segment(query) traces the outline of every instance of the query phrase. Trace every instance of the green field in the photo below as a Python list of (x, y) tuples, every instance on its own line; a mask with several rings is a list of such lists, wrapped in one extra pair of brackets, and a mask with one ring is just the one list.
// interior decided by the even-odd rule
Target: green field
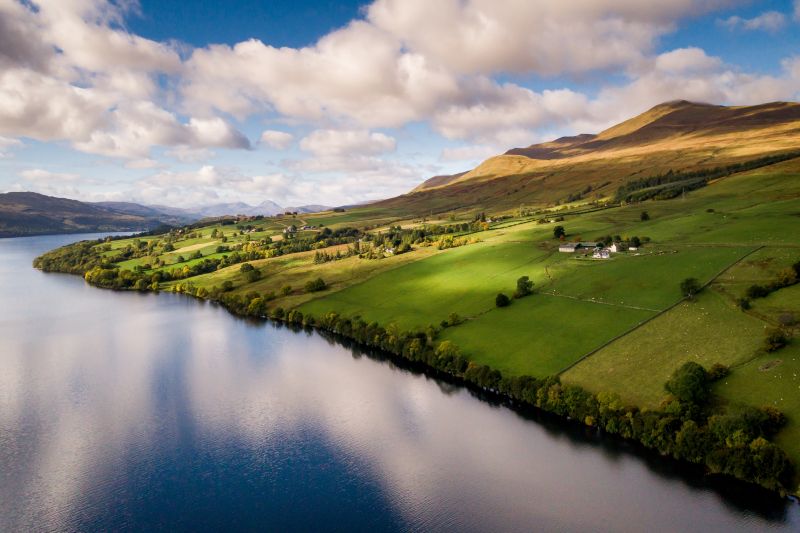
[(796, 464), (800, 464), (800, 345), (796, 343), (774, 354), (762, 354), (738, 368), (716, 386), (715, 392), (725, 399), (735, 404), (739, 403), (747, 405), (773, 405), (789, 416), (789, 423), (777, 436), (776, 441), (792, 458)]
[(629, 334), (602, 349), (563, 374), (564, 381), (578, 384), (596, 392), (615, 391), (627, 402), (644, 407), (656, 407), (665, 396), (664, 385), (673, 371), (686, 361), (695, 361), (708, 368), (715, 363), (737, 365), (752, 359), (761, 346), (764, 324), (757, 319), (740, 311), (715, 291), (709, 290), (700, 295), (695, 301), (682, 303)]
[(515, 301), (510, 307), (499, 309), (495, 308), (463, 324), (445, 330), (441, 338), (452, 341), (464, 348), (465, 354), (472, 360), (495, 368), (508, 375), (531, 375), (541, 377), (556, 374), (588, 352), (654, 315), (653, 312), (601, 304), (542, 294), (535, 294)]

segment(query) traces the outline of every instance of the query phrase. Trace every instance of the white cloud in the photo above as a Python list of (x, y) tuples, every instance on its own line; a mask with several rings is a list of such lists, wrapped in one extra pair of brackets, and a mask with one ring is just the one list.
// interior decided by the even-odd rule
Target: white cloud
[(738, 29), (749, 30), (760, 30), (774, 33), (782, 29), (786, 24), (786, 18), (784, 14), (776, 11), (769, 11), (750, 19), (746, 19), (738, 16), (732, 16), (727, 19), (720, 21), (722, 25), (727, 27), (732, 30)]
[(800, 21), (800, 0), (795, 0), (794, 3), (794, 12), (793, 17), (795, 21)]
[(195, 148), (184, 145), (179, 145), (164, 152), (165, 156), (173, 158), (184, 163), (198, 163), (207, 161), (215, 156), (214, 152), (206, 148)]
[(556, 1), (496, 0), (378, 0), (368, 7), (366, 21), (356, 21), (321, 38), (315, 45), (302, 48), (275, 48), (254, 39), (231, 46), (218, 45), (195, 50), (187, 64), (181, 89), (185, 109), (200, 112), (220, 111), (240, 117), (271, 110), (288, 117), (314, 122), (329, 120), (361, 127), (395, 127), (416, 120), (425, 120), (440, 107), (470, 102), (475, 76), (507, 71), (547, 75), (629, 67), (644, 60), (658, 37), (672, 30), (677, 20), (726, 4), (727, 0), (677, 0), (656, 5), (634, 1), (586, 0), (571, 2)]
[(300, 141), (300, 148), (318, 156), (376, 155), (394, 151), (396, 147), (396, 141), (393, 137), (377, 132), (371, 132), (364, 130), (333, 130), (328, 129), (314, 131)]
[(177, 172), (164, 170), (137, 181), (134, 188), (122, 195), (140, 202), (195, 207), (211, 203), (246, 200), (257, 203), (265, 199), (281, 202), (292, 196), (293, 181), (282, 173), (252, 176), (244, 174), (237, 169), (220, 167), (212, 165), (204, 165), (196, 170)]
[(440, 160), (446, 162), (451, 162), (462, 161), (476, 163), (498, 154), (500, 150), (496, 146), (486, 145), (467, 145), (442, 149), (440, 156)]
[(421, 118), (435, 106), (438, 99), (458, 93), (457, 81), (442, 67), (434, 67), (422, 56), (402, 52), (401, 43), (390, 35), (365, 22), (355, 21), (345, 28), (326, 35), (315, 46), (298, 49), (273, 47), (256, 40), (246, 41), (231, 47), (221, 45), (195, 50), (187, 64), (182, 89), (185, 109), (226, 112), (241, 118), (256, 112), (274, 110), (283, 115), (313, 122), (329, 118), (365, 126), (396, 126)]
[(136, 169), (149, 169), (156, 168), (160, 166), (159, 162), (153, 159), (147, 158), (142, 159), (138, 159), (130, 160), (125, 163), (125, 168)]
[(22, 147), (23, 143), (16, 139), (8, 138), (0, 136), (0, 159), (12, 157), (11, 150)]
[(11, 189), (21, 191), (32, 191), (53, 196), (71, 198), (87, 198), (82, 192), (88, 186), (92, 186), (100, 184), (97, 180), (85, 178), (78, 174), (66, 172), (54, 172), (39, 168), (31, 168), (19, 172), (22, 181), (12, 185)]
[(589, 0), (544, 0), (533, 2), (526, 0), (442, 0), (434, 2), (427, 0), (379, 0), (368, 7), (368, 19), (378, 27), (397, 37), (409, 50), (461, 73), (486, 74), (501, 72), (531, 72), (548, 75), (623, 67), (639, 60), (652, 49), (657, 37), (671, 30), (678, 19), (701, 13), (721, 3), (685, 0), (658, 3), (629, 1)]
[(75, 147), (85, 152), (115, 157), (132, 158), (145, 158), (153, 146), (183, 146), (195, 149), (216, 147), (235, 148), (249, 148), (249, 140), (220, 118), (201, 119), (191, 118), (187, 124), (180, 123), (174, 114), (150, 102), (141, 101), (129, 103), (121, 103), (109, 118), (105, 128), (92, 131), (86, 140), (74, 142)]
[(56, 173), (41, 169), (28, 169), (20, 172), (20, 176), (29, 182), (38, 183), (51, 183), (76, 182), (81, 181), (81, 177), (79, 175), (71, 173)]
[(190, 144), (194, 146), (207, 147), (215, 146), (222, 147), (246, 149), (250, 148), (249, 140), (224, 120), (218, 117), (211, 118), (192, 118), (186, 127)]
[(146, 158), (151, 148), (158, 145), (172, 146), (249, 148), (249, 142), (225, 120), (214, 116), (193, 117), (184, 125), (174, 113), (155, 103), (163, 98), (155, 79), (159, 74), (177, 75), (183, 67), (179, 55), (169, 46), (131, 34), (123, 29), (123, 19), (132, 2), (109, 3), (104, 0), (40, 0), (33, 4), (4, 1), (0, 2), (0, 135), (31, 138), (42, 141), (66, 140), (76, 149), (90, 153), (127, 158)]
[(718, 68), (722, 65), (722, 61), (718, 58), (708, 56), (702, 49), (694, 47), (677, 49), (661, 54), (655, 58), (655, 69), (664, 72), (678, 73), (697, 72), (707, 71)]
[(260, 137), (260, 142), (277, 150), (285, 150), (291, 145), (294, 140), (294, 136), (291, 134), (283, 131), (273, 130), (265, 130)]

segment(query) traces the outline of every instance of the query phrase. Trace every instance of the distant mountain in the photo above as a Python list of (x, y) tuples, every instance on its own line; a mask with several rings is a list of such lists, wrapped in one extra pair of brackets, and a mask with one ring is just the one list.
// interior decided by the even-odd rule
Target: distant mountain
[(289, 211), (312, 213), (333, 209), (327, 206), (317, 204), (285, 208), (272, 201), (266, 200), (255, 206), (242, 202), (219, 203), (193, 208), (182, 208), (160, 205), (147, 205), (131, 202), (87, 202), (53, 197), (31, 192), (11, 192), (0, 195), (0, 237), (78, 232), (147, 230), (161, 225), (180, 226), (205, 218), (241, 215), (252, 216), (269, 216)]
[(228, 215), (242, 215), (255, 216), (260, 215), (269, 216), (284, 212), (284, 208), (274, 202), (266, 200), (255, 206), (250, 205), (243, 202), (219, 203), (191, 209), (186, 211), (200, 216), (198, 218), (211, 217), (216, 217)]
[(302, 213), (315, 213), (332, 210), (335, 207), (331, 206), (313, 204), (294, 207), (287, 207), (282, 210), (286, 211)]
[(405, 195), (377, 202), (374, 206), (400, 210), (408, 214), (443, 212), (455, 209), (510, 209), (521, 206), (550, 206), (573, 199), (599, 199), (613, 197), (619, 186), (631, 180), (665, 173), (706, 169), (746, 162), (761, 157), (800, 151), (800, 104), (792, 102), (775, 102), (752, 106), (721, 106), (680, 100), (664, 103), (597, 134), (584, 134), (511, 150), (488, 159), (469, 172), (430, 178)]
[(107, 201), (105, 202), (92, 202), (92, 204), (119, 212), (134, 215), (145, 217), (157, 217), (166, 213), (153, 207), (130, 202), (119, 202)]
[(0, 237), (49, 234), (106, 231), (134, 231), (149, 230), (164, 224), (159, 216), (143, 214), (148, 209), (143, 206), (129, 207), (139, 213), (128, 212), (110, 206), (53, 197), (31, 192), (10, 192), (0, 194)]

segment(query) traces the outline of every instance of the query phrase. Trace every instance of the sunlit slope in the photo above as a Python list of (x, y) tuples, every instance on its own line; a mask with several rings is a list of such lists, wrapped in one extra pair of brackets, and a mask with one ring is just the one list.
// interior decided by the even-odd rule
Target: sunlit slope
[(437, 212), (463, 208), (512, 208), (521, 205), (551, 205), (592, 186), (587, 198), (597, 199), (612, 196), (620, 184), (632, 179), (650, 176), (664, 172), (716, 167), (749, 160), (767, 155), (800, 149), (800, 104), (780, 102), (747, 107), (726, 107), (680, 101), (662, 104), (640, 115), (595, 135), (582, 135), (510, 151), (487, 160), (471, 171), (450, 177), (439, 176), (422, 184), (409, 194), (375, 204), (382, 207), (399, 207), (415, 213)]

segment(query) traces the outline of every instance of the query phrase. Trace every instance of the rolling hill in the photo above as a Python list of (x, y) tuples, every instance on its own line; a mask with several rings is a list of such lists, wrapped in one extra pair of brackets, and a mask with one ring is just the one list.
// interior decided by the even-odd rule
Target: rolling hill
[(155, 228), (169, 221), (170, 217), (164, 215), (155, 210), (136, 204), (119, 203), (105, 204), (96, 204), (61, 198), (52, 197), (32, 192), (11, 192), (0, 194), (0, 237), (98, 231), (135, 231)]
[(152, 229), (162, 225), (179, 226), (202, 219), (211, 219), (229, 215), (268, 216), (282, 213), (286, 210), (301, 213), (313, 213), (331, 209), (321, 205), (310, 205), (288, 208), (284, 208), (274, 202), (266, 200), (255, 206), (241, 202), (213, 204), (191, 209), (155, 205), (151, 206), (130, 202), (83, 202), (69, 199), (52, 197), (32, 192), (10, 192), (0, 194), (0, 237), (104, 231), (136, 231)]
[(800, 103), (776, 102), (753, 106), (728, 107), (682, 101), (665, 103), (597, 134), (584, 134), (521, 148), (515, 148), (487, 160), (468, 172), (449, 176), (436, 176), (426, 181), (407, 194), (372, 204), (376, 207), (391, 208), (411, 213), (444, 212), (462, 209), (511, 208), (524, 204), (530, 206), (550, 206), (566, 202), (569, 197), (600, 199), (612, 197), (620, 185), (628, 181), (663, 173), (712, 168), (744, 162), (772, 154), (785, 153), (800, 149)]

